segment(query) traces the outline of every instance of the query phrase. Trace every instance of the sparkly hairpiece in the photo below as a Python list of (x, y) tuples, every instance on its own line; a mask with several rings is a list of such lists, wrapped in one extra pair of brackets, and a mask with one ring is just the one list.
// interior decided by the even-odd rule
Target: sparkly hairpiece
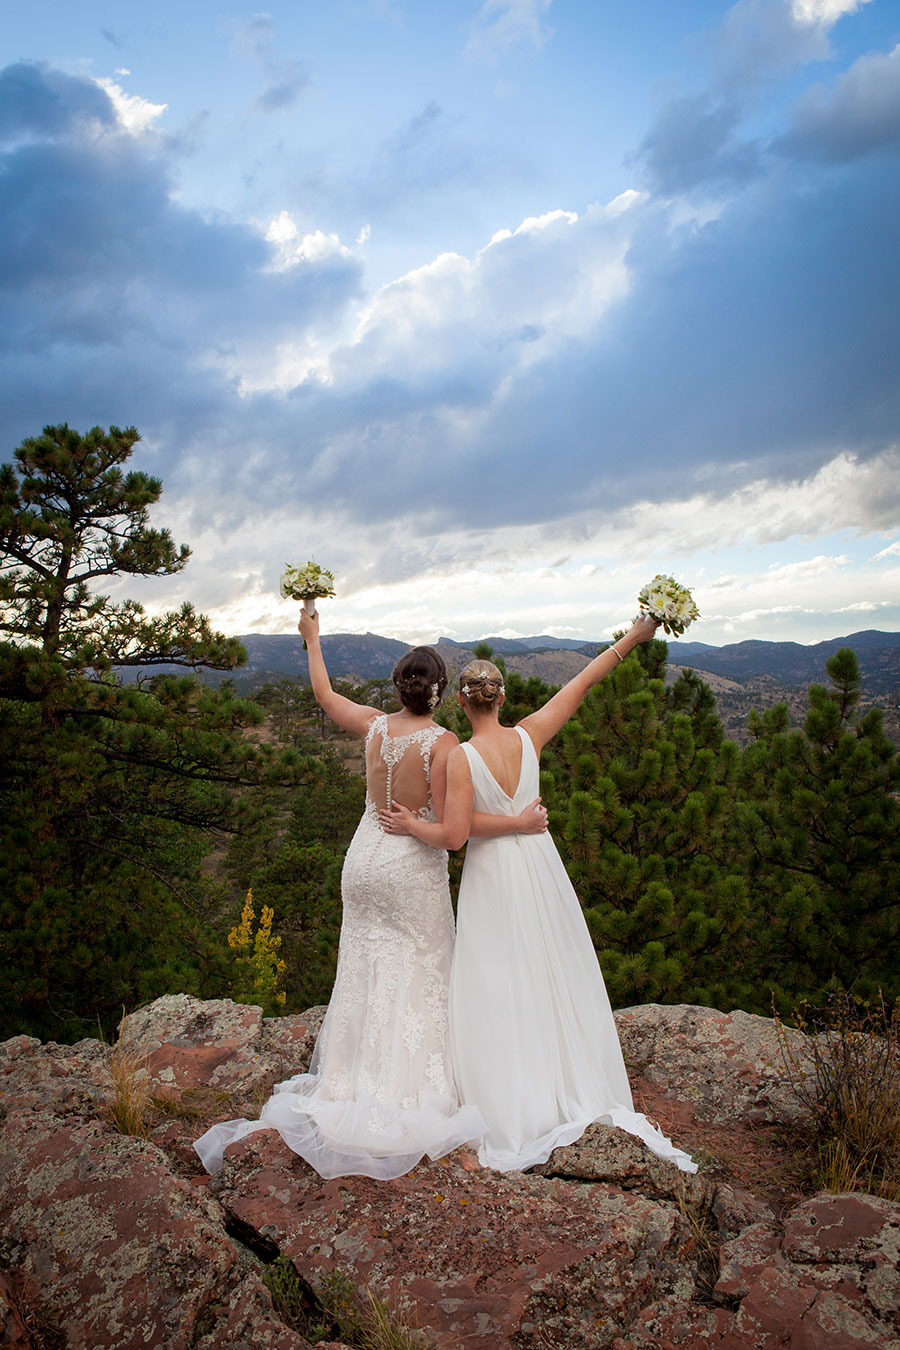
[[(488, 683), (497, 685), (498, 694), (505, 694), (505, 686), (503, 682), (497, 682), (494, 677), (488, 676), (478, 676), (473, 678), (474, 682), (481, 686)], [(471, 694), (470, 686), (467, 682), (461, 689), (461, 693), (467, 697)]]
[(435, 682), (431, 684), (430, 691), (430, 696), (428, 702), (429, 709), (433, 711), (438, 704), (440, 699), (439, 684)]

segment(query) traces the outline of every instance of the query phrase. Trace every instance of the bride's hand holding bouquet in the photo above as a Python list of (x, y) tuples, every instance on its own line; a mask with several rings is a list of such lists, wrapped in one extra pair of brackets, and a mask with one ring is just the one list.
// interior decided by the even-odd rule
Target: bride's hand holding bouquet
[(304, 649), (307, 649), (307, 645), (310, 640), (319, 641), (319, 616), (318, 611), (308, 612), (304, 606), (301, 610), (297, 628), (303, 638)]

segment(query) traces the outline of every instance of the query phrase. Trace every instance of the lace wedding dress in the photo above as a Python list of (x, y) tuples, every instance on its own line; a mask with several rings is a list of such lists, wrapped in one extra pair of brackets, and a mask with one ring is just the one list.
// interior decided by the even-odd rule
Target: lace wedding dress
[(366, 739), (367, 795), (365, 811), (347, 853), (342, 874), (343, 915), (336, 979), (332, 996), (315, 1048), (310, 1070), (277, 1084), (258, 1121), (236, 1120), (214, 1126), (193, 1145), (208, 1171), (219, 1171), (226, 1145), (254, 1130), (272, 1128), (323, 1177), (359, 1174), (386, 1180), (408, 1172), (426, 1154), (436, 1159), (482, 1134), (485, 1125), (475, 1107), (459, 1107), (448, 1043), (448, 999), (454, 928), (447, 874), (447, 854), (410, 837), (383, 833), (376, 813), (390, 798), (401, 802), (426, 819), (434, 820), (430, 786), (431, 756), (442, 728), (432, 726), (395, 739), (388, 735), (386, 715), (372, 720)]
[[(500, 1171), (523, 1169), (545, 1161), (555, 1147), (575, 1141), (594, 1120), (610, 1124), (640, 1137), (655, 1154), (693, 1172), (697, 1166), (634, 1107), (610, 1003), (582, 911), (552, 838), (545, 833), (469, 839), (460, 890), (450, 1000), (451, 1043), (461, 1101), (477, 1104), (488, 1125), (479, 1148), (480, 1163)], [(539, 795), (539, 760), (527, 731), (518, 727), (522, 750), (519, 782), (513, 798), (505, 794), (472, 744), (464, 744), (473, 780), (475, 811), (514, 816)]]

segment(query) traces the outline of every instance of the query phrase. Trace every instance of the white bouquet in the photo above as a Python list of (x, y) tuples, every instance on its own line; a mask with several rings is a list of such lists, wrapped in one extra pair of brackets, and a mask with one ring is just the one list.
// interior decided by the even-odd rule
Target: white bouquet
[(682, 635), (691, 622), (700, 617), (699, 610), (689, 590), (669, 576), (660, 574), (640, 590), (639, 599), (640, 612), (661, 623), (666, 633), (676, 636)]
[(315, 612), (315, 601), (320, 598), (329, 598), (335, 595), (333, 573), (320, 567), (314, 560), (310, 560), (303, 567), (286, 564), (286, 569), (281, 578), (280, 590), (283, 597), (302, 601), (306, 612), (311, 615)]

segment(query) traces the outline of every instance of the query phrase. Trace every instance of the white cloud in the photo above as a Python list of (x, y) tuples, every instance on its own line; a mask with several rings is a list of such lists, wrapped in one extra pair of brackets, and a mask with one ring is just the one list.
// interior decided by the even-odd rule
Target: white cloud
[(859, 611), (864, 612), (870, 612), (891, 607), (892, 602), (888, 600), (883, 600), (878, 602), (870, 601), (860, 601), (841, 607), (834, 612), (838, 613), (853, 612)]
[(878, 561), (889, 557), (900, 556), (900, 541), (894, 541), (875, 555), (873, 560)]
[(351, 250), (342, 244), (337, 234), (331, 233), (327, 234), (320, 230), (302, 233), (290, 213), (285, 210), (271, 220), (265, 231), (265, 239), (276, 247), (272, 270), (283, 271), (302, 263), (320, 264), (333, 259), (349, 259), (353, 257)]
[(791, 8), (794, 19), (800, 24), (830, 27), (845, 15), (853, 13), (870, 0), (793, 0)]
[(628, 210), (640, 200), (639, 193), (623, 193), (607, 206), (593, 206), (583, 215), (559, 209), (525, 219), (514, 229), (499, 229), (474, 257), (448, 252), (379, 289), (361, 313), (351, 345), (334, 352), (334, 367), (351, 387), (379, 372), (394, 378), (400, 369), (413, 385), (441, 370), (450, 380), (460, 377), (487, 391), (492, 382), (501, 397), (510, 377), (561, 345), (593, 330), (606, 311), (626, 294), (630, 282), (625, 259), (629, 238)]
[(851, 560), (845, 555), (831, 557), (824, 555), (818, 555), (814, 557), (783, 565), (773, 564), (769, 568), (768, 579), (777, 582), (790, 582), (820, 577), (848, 564)]
[(167, 108), (167, 104), (155, 104), (139, 96), (126, 93), (119, 84), (109, 77), (103, 77), (94, 80), (108, 95), (113, 105), (119, 125), (124, 130), (133, 135), (140, 135), (148, 130)]
[(484, 0), (482, 7), (472, 24), (466, 49), (468, 55), (494, 61), (506, 49), (522, 44), (540, 48), (553, 33), (543, 25), (543, 18), (550, 8), (553, 0)]

